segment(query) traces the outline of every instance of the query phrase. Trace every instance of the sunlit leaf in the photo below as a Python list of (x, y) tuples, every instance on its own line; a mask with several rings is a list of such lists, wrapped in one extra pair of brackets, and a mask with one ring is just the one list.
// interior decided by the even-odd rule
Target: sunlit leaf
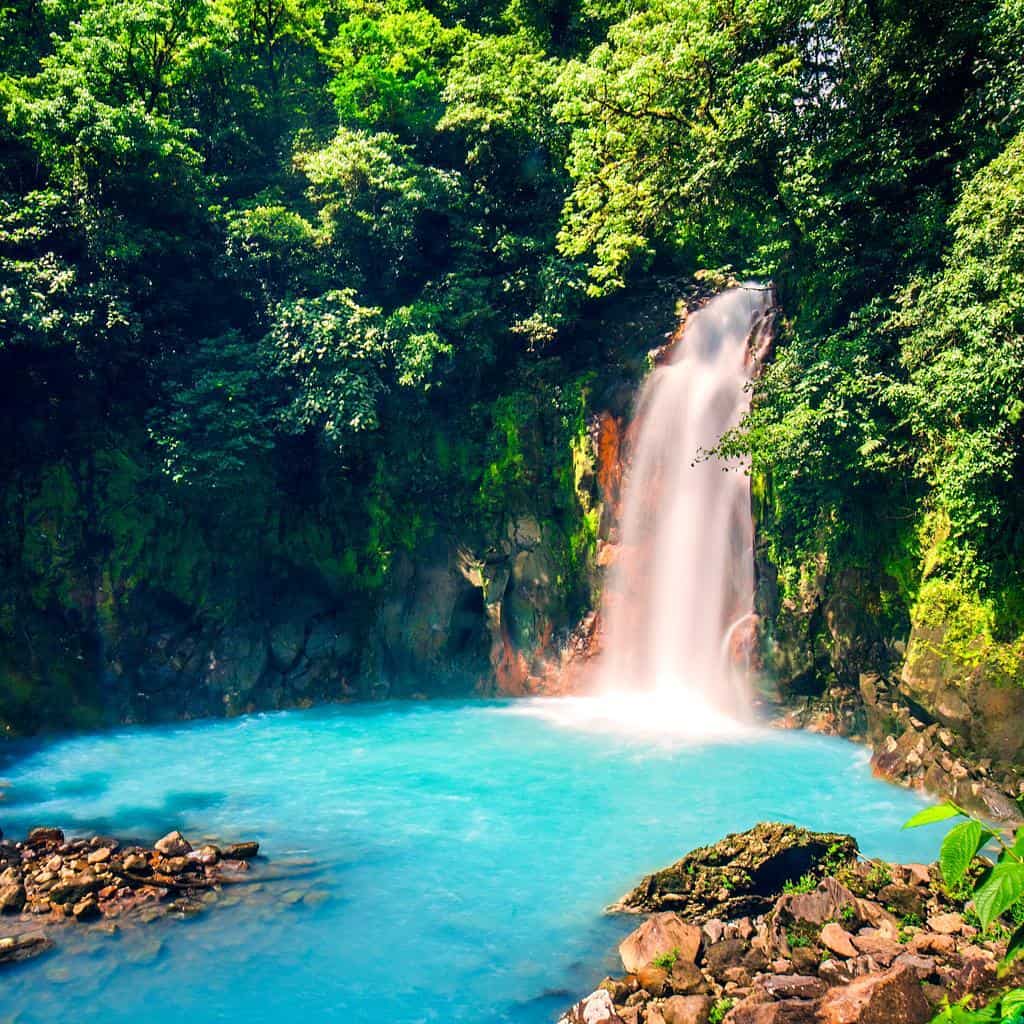
[(902, 829), (909, 829), (939, 822), (965, 814), (961, 809), (951, 802), (947, 802), (942, 804), (924, 809), (913, 816), (903, 824)]
[(991, 923), (1008, 910), (1024, 893), (1024, 865), (1014, 861), (1003, 861), (994, 867), (985, 882), (975, 894), (975, 907), (981, 921), (983, 929), (987, 929)]
[(971, 820), (954, 827), (945, 838), (940, 849), (939, 864), (944, 879), (947, 885), (954, 885), (962, 879), (983, 841), (983, 829), (979, 822)]

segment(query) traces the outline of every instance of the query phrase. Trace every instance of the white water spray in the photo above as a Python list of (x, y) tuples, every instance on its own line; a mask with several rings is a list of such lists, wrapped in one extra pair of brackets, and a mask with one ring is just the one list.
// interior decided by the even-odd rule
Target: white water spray
[(642, 693), (655, 698), (640, 714), (664, 718), (670, 731), (680, 728), (697, 735), (732, 731), (751, 716), (747, 674), (731, 649), (738, 629), (751, 621), (754, 584), (750, 482), (743, 463), (709, 456), (725, 432), (737, 425), (749, 402), (749, 384), (755, 361), (751, 343), (758, 340), (771, 304), (771, 291), (755, 284), (728, 290), (691, 315), (671, 361), (652, 372), (641, 393), (636, 410), (637, 434), (625, 483), (620, 547), (607, 581), (603, 605), (606, 630), (598, 690), (625, 714)]

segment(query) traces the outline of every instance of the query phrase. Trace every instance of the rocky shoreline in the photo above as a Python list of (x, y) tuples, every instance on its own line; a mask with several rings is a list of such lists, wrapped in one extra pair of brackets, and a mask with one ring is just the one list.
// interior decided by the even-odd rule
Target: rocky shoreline
[(792, 700), (769, 716), (772, 724), (777, 728), (798, 729), (846, 738), (866, 745), (872, 751), (871, 768), (874, 774), (891, 782), (948, 799), (990, 821), (1010, 825), (1022, 822), (1017, 800), (1024, 796), (1024, 767), (1014, 762), (983, 756), (967, 747), (958, 731), (933, 719), (923, 708), (910, 706), (896, 685), (874, 674), (862, 674), (857, 692), (838, 685), (825, 691), (820, 697)]
[(1024, 961), (1000, 977), (996, 969), (1007, 948), (1008, 928), (995, 927), (982, 936), (969, 906), (945, 891), (935, 866), (890, 864), (862, 859), (852, 836), (808, 832), (790, 825), (765, 823), (691, 853), (676, 864), (650, 876), (609, 910), (652, 914), (618, 946), (624, 974), (604, 979), (598, 989), (566, 1011), (559, 1024), (926, 1024), (944, 1004), (970, 995), (981, 999), (1024, 982)]
[(74, 925), (114, 930), (125, 920), (143, 925), (167, 916), (190, 917), (212, 906), (223, 887), (249, 881), (254, 877), (253, 864), (259, 853), (259, 843), (251, 840), (218, 846), (208, 842), (194, 847), (179, 831), (170, 832), (150, 847), (99, 835), (68, 839), (59, 828), (42, 827), (31, 830), (24, 842), (5, 841), (0, 832), (0, 966), (29, 959), (54, 948), (57, 928)]

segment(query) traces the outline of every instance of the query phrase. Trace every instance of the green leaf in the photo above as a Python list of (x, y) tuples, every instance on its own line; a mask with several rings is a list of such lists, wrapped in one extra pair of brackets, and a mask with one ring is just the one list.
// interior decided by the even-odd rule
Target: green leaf
[[(1005, 1018), (1010, 1018), (1024, 1010), (1024, 988), (1016, 988), (1004, 994), (1001, 1001), (1001, 1012)], [(1024, 940), (1024, 926), (1023, 925), (1015, 937), (1020, 937)]]
[(940, 869), (947, 886), (955, 885), (964, 875), (983, 841), (983, 830), (981, 824), (973, 819), (957, 825), (948, 833), (941, 846), (939, 858)]
[(1017, 832), (1015, 840), (1010, 851), (1012, 855), (1021, 860), (1024, 860), (1024, 827), (1021, 827)]
[(902, 829), (908, 829), (918, 827), (943, 821), (963, 814), (960, 808), (950, 802), (924, 809), (913, 816), (903, 824)]
[(1014, 861), (1003, 861), (993, 868), (986, 882), (979, 888), (974, 897), (975, 907), (984, 930), (1014, 904), (1024, 893), (1024, 865)]

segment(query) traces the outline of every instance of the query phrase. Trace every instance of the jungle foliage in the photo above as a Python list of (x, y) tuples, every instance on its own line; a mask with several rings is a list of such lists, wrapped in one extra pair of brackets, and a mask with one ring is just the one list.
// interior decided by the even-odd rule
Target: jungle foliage
[[(213, 569), (219, 545), (274, 533), (277, 555), (299, 547), (364, 586), (386, 574), (388, 553), (443, 519), (458, 525), (497, 515), (494, 481), (508, 477), (527, 492), (571, 476), (581, 376), (599, 356), (582, 318), (650, 278), (724, 269), (776, 282), (785, 320), (776, 358), (759, 384), (751, 416), (726, 447), (748, 453), (770, 496), (769, 545), (783, 570), (814, 554), (872, 565), (911, 557), (903, 595), (909, 603), (927, 569), (992, 604), (998, 629), (1019, 627), (1024, 518), (1021, 489), (1024, 413), (1024, 165), (1021, 0), (363, 0), (20, 0), (0, 4), (0, 390), (4, 433), (4, 630), (29, 603), (63, 602), (68, 572), (88, 576), (116, 548), (129, 581), (157, 572), (184, 593)], [(207, 524), (188, 579), (133, 536), (196, 521)], [(55, 522), (73, 508), (86, 566), (60, 566)], [(515, 442), (547, 418), (548, 452), (528, 467)], [(530, 425), (508, 425), (509, 411), (543, 407)], [(320, 529), (329, 519), (347, 535), (326, 545)]]

